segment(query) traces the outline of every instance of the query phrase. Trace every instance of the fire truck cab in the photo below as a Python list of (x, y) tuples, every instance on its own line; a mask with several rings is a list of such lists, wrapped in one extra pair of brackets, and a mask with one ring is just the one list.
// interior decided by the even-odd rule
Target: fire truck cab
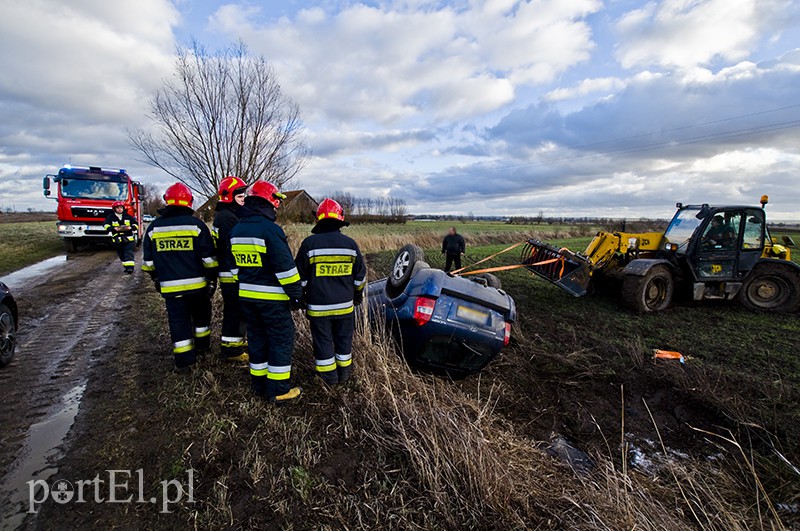
[(126, 211), (138, 221), (139, 230), (136, 235), (137, 247), (143, 235), (142, 211), (140, 197), (140, 184), (132, 179), (124, 169), (105, 169), (98, 167), (79, 167), (65, 166), (59, 170), (58, 175), (46, 175), (43, 180), (43, 192), (46, 197), (51, 197), (51, 185), (55, 184), (57, 188), (57, 226), (59, 235), (64, 241), (67, 252), (75, 252), (81, 243), (105, 243), (111, 241), (110, 235), (103, 227), (105, 218), (113, 211), (111, 206), (114, 201), (124, 201)]

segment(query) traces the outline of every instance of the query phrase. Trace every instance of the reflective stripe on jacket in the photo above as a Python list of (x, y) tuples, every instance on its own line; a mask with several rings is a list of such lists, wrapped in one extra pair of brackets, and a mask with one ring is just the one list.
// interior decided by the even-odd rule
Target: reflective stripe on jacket
[[(116, 213), (112, 212), (109, 216), (106, 217), (103, 226), (106, 231), (109, 232), (114, 243), (120, 243), (128, 241), (133, 242), (138, 232), (138, 225), (137, 220), (124, 211), (121, 219), (117, 217)], [(129, 231), (116, 232), (114, 228), (125, 226), (132, 228)]]
[(354, 293), (363, 289), (366, 281), (366, 268), (363, 258), (356, 242), (336, 229), (330, 231), (313, 234), (304, 240), (296, 257), (295, 261), (303, 282), (308, 316), (314, 318), (337, 317), (351, 314), (354, 310)]
[(239, 221), (234, 205), (218, 204), (211, 230), (216, 250), (216, 254), (219, 264), (219, 269), (220, 273), (219, 278), (221, 283), (232, 283), (236, 282), (236, 266), (230, 251), (230, 244), (231, 232)]
[(301, 298), (300, 277), (294, 263), (284, 232), (274, 221), (274, 212), (265, 207), (258, 211), (247, 208), (242, 209), (242, 217), (231, 233), (230, 245), (239, 283), (239, 299), (272, 302), (286, 301)]
[(163, 214), (149, 225), (143, 240), (143, 262), (142, 269), (159, 281), (161, 295), (166, 297), (179, 295), (206, 288), (208, 279), (216, 279), (218, 264), (215, 254), (211, 234), (207, 226), (192, 215), (192, 210), (187, 207), (171, 206), (164, 209)]

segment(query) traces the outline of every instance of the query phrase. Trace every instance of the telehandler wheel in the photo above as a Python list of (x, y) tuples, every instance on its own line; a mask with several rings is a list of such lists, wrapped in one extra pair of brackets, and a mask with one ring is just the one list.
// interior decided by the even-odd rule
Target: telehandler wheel
[(664, 310), (670, 306), (674, 291), (674, 280), (671, 272), (667, 267), (658, 265), (652, 268), (643, 276), (626, 275), (622, 287), (622, 299), (625, 306), (637, 312), (646, 313)]
[(779, 312), (792, 312), (800, 308), (800, 273), (779, 264), (763, 264), (756, 267), (750, 274), (739, 292), (738, 297), (742, 305), (749, 309)]

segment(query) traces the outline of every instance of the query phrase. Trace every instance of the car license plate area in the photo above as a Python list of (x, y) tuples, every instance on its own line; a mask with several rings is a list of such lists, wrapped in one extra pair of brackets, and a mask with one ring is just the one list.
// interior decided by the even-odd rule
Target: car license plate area
[(460, 320), (477, 325), (487, 325), (489, 320), (489, 313), (464, 306), (459, 306), (456, 311), (456, 315)]

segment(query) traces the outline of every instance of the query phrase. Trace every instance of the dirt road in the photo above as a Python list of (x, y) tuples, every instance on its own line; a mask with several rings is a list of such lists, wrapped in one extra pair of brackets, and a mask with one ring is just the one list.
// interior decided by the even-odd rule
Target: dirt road
[(20, 307), (20, 326), (18, 350), (12, 363), (0, 371), (0, 392), (3, 404), (0, 413), (0, 528), (9, 529), (33, 523), (28, 515), (29, 481), (37, 479), (47, 480), (57, 472), (56, 464), (63, 451), (62, 444), (78, 413), (92, 365), (99, 357), (113, 355), (118, 339), (118, 324), (130, 316), (128, 294), (142, 282), (141, 270), (130, 276), (124, 275), (114, 253), (110, 251), (95, 251), (52, 259), (43, 265), (5, 277)]

